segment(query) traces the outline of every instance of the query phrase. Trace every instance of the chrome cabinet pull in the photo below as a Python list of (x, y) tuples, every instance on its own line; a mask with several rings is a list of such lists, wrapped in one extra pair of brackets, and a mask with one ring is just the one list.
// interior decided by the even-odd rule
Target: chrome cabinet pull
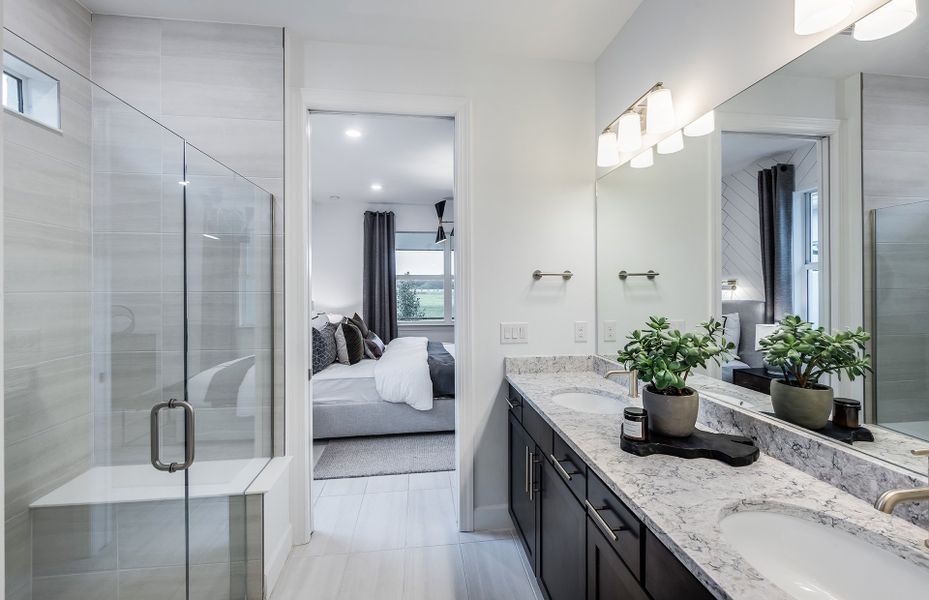
[(519, 406), (519, 404), (517, 403), (512, 402), (509, 398), (510, 397), (505, 397), (505, 399), (510, 409), (512, 410)]
[(524, 463), (525, 467), (524, 480), (524, 491), (527, 495), (529, 493), (530, 481), (530, 468), (529, 449), (527, 445), (525, 448), (525, 458)]
[(572, 474), (569, 474), (563, 467), (558, 459), (553, 455), (555, 454), (550, 454), (550, 458), (554, 465), (556, 469), (565, 481), (572, 481)]
[[(600, 515), (597, 509), (586, 499), (585, 503), (588, 513), (605, 535), (611, 538), (614, 542), (618, 540), (616, 533), (628, 529), (626, 526), (620, 526), (619, 528), (615, 529), (610, 528)], [(610, 510), (607, 506), (598, 510)]]
[(530, 452), (530, 457), (529, 484), (529, 500), (533, 502), (535, 489), (534, 467), (537, 463), (536, 459), (536, 455), (534, 452)]
[[(161, 471), (174, 472), (187, 469), (193, 464), (195, 456), (195, 424), (193, 407), (188, 402), (171, 398), (169, 401), (156, 403), (152, 408), (150, 414), (150, 460), (154, 468)], [(165, 465), (160, 459), (160, 426), (158, 416), (161, 410), (166, 409), (183, 408), (185, 415), (185, 461), (181, 463), (173, 462)]]

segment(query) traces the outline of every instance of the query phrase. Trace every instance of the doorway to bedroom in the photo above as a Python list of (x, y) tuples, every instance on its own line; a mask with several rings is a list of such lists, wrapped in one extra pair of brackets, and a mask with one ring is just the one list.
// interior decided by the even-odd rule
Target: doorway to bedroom
[[(351, 552), (415, 545), (426, 533), (443, 539), (421, 539), (423, 545), (457, 542), (457, 514), (455, 366), (455, 268), (455, 118), (311, 110), (309, 134), (311, 197), (311, 302), (313, 357), (311, 384), (314, 519), (318, 538), (345, 540)], [(379, 541), (346, 530), (346, 522), (362, 528), (368, 512), (380, 522), (391, 522), (398, 529)]]

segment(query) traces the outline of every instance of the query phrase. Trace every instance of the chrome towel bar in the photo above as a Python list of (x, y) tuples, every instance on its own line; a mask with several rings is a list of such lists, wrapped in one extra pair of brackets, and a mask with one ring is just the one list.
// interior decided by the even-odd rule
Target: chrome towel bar
[(653, 279), (661, 274), (653, 270), (649, 270), (646, 272), (629, 272), (625, 270), (621, 270), (618, 274), (619, 279), (625, 280), (629, 277), (645, 277), (650, 280), (655, 280)]
[(567, 281), (573, 277), (573, 272), (569, 270), (565, 270), (564, 272), (544, 272), (540, 270), (535, 270), (532, 274), (533, 279), (539, 280), (544, 277), (560, 277)]

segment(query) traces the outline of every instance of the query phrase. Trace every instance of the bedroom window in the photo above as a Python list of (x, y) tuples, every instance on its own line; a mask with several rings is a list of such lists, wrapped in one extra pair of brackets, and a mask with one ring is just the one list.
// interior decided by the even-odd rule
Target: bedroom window
[(795, 299), (798, 305), (796, 309), (799, 315), (817, 326), (820, 320), (819, 309), (820, 302), (819, 285), (820, 270), (819, 253), (820, 246), (819, 239), (819, 192), (815, 189), (799, 193), (799, 205), (795, 204), (800, 210), (799, 219), (794, 221), (799, 229), (797, 239), (802, 245), (796, 264), (799, 268), (795, 281), (796, 291)]
[(435, 232), (397, 232), (396, 236), (397, 310), (400, 324), (422, 323), (451, 325), (453, 321), (454, 259), (453, 238), (442, 244), (435, 244)]

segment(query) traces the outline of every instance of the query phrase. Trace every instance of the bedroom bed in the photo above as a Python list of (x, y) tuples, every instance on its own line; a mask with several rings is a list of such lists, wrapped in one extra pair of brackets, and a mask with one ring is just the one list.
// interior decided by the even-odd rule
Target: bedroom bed
[[(366, 359), (351, 365), (334, 363), (313, 376), (312, 381), (313, 433), (314, 439), (451, 431), (455, 430), (454, 363), (454, 344), (427, 342), (427, 360), (431, 390), (431, 408), (422, 411), (404, 402), (387, 401), (379, 391), (377, 369), (385, 367), (386, 361)], [(388, 350), (397, 345), (393, 342), (388, 346)], [(411, 338), (398, 338), (397, 342)]]

